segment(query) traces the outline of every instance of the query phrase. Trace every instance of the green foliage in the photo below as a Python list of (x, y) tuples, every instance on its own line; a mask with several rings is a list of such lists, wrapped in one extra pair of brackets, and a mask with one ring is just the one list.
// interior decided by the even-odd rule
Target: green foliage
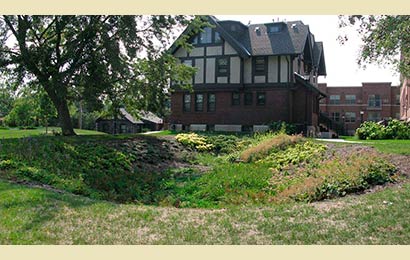
[(284, 121), (277, 121), (270, 124), (269, 127), (272, 132), (279, 132), (285, 134), (291, 135), (296, 134), (296, 127), (294, 124), (288, 123)]
[(11, 110), (13, 106), (14, 100), (13, 91), (10, 89), (9, 89), (0, 82), (0, 117), (3, 117), (7, 115)]
[(322, 162), (313, 168), (308, 166), (294, 171), (292, 175), (275, 175), (271, 180), (271, 185), (278, 188), (282, 191), (278, 195), (278, 200), (284, 200), (293, 199), (297, 201), (314, 201), (342, 196), (344, 196), (348, 193), (356, 192), (364, 190), (374, 185), (378, 185), (394, 181), (393, 175), (396, 170), (394, 166), (374, 154), (359, 153), (350, 155), (346, 157), (337, 157)]
[[(292, 200), (303, 201), (313, 201), (345, 195), (352, 192), (362, 191), (372, 186), (394, 181), (395, 168), (378, 154), (359, 149), (341, 153), (328, 149), (323, 145), (294, 136), (266, 134), (243, 138), (255, 148), (261, 144), (269, 148), (260, 153), (247, 163), (228, 159), (237, 156), (239, 151), (234, 151), (224, 155), (220, 153), (217, 157), (209, 152), (199, 153), (195, 159), (189, 158), (191, 165), (178, 168), (170, 167), (162, 172), (156, 168), (147, 168), (148, 161), (152, 166), (171, 161), (173, 157), (166, 152), (170, 146), (153, 137), (145, 136), (137, 141), (132, 139), (94, 138), (85, 137), (80, 140), (57, 137), (43, 137), (2, 140), (0, 152), (0, 177), (42, 183), (60, 189), (95, 198), (121, 202), (131, 202), (180, 207), (198, 207), (215, 208), (233, 205), (259, 205)], [(204, 145), (204, 136), (188, 134), (181, 138), (186, 145), (192, 147)], [(233, 145), (239, 137), (225, 137), (215, 136), (214, 140), (223, 140)]]
[[(152, 107), (159, 110), (159, 106), (166, 95), (164, 83), (170, 71), (174, 78), (186, 78), (186, 75), (179, 76), (174, 74), (184, 73), (193, 69), (183, 68), (175, 64), (176, 59), (170, 59), (168, 54), (161, 58), (173, 38), (170, 33), (175, 29), (183, 30), (193, 18), (192, 16), (170, 15), (123, 15), (66, 15), (42, 16), (20, 15), (3, 15), (0, 24), (0, 39), (2, 43), (11, 42), (0, 46), (0, 69), (7, 70), (10, 75), (11, 82), (31, 87), (33, 82), (38, 83), (47, 93), (57, 110), (63, 135), (75, 135), (68, 108), (69, 101), (77, 101), (82, 100), (92, 108), (101, 108), (102, 96), (112, 101), (119, 108), (120, 102), (144, 104), (148, 106), (150, 100), (154, 100)], [(138, 53), (146, 53), (147, 60), (138, 59)], [(202, 24), (199, 19), (192, 26)], [(134, 102), (130, 100), (139, 100)]]
[[(410, 28), (410, 16), (406, 15), (354, 15), (350, 16), (340, 16), (340, 27), (355, 26), (361, 37), (363, 44), (360, 51), (359, 64), (365, 63), (370, 64), (376, 62), (382, 64), (391, 64), (395, 65), (402, 75), (410, 76), (410, 40), (407, 36), (408, 28)], [(339, 37), (342, 43), (343, 43), (349, 38), (345, 35)]]
[(214, 147), (211, 143), (210, 144), (205, 136), (201, 136), (195, 133), (183, 133), (176, 135), (175, 139), (179, 142), (184, 145), (195, 149), (202, 152), (207, 151), (211, 151), (215, 148)]
[(36, 114), (37, 105), (34, 98), (29, 97), (25, 98), (20, 98), (15, 101), (12, 109), (9, 114), (5, 118), (5, 123), (9, 126), (14, 127), (18, 126), (19, 127), (31, 127), (37, 124), (36, 118), (37, 120), (37, 112)]
[(291, 168), (298, 165), (302, 163), (311, 163), (316, 166), (315, 164), (314, 164), (317, 158), (321, 158), (326, 150), (326, 146), (316, 143), (310, 141), (306, 141), (302, 143), (297, 143), (291, 146), (288, 146), (285, 150), (274, 151), (261, 161), (269, 162), (272, 166), (273, 169), (286, 171), (286, 169)]
[(361, 124), (359, 128), (355, 131), (359, 139), (368, 139), (372, 140), (385, 139), (410, 139), (410, 124), (396, 119), (392, 119), (394, 120), (390, 120), (386, 126), (373, 122), (368, 121)]

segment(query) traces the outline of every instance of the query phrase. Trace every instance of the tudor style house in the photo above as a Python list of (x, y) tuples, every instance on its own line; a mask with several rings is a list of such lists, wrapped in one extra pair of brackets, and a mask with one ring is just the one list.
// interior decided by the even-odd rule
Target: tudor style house
[[(190, 52), (174, 44), (170, 49), (173, 55), (186, 65), (197, 68), (196, 75), (192, 78), (193, 92), (189, 92), (178, 87), (177, 83), (171, 83), (173, 90), (171, 97), (171, 113), (169, 122), (172, 129), (181, 130), (202, 131), (206, 130), (217, 131), (261, 131), (266, 130), (269, 123), (277, 121), (285, 121), (297, 125), (300, 132), (311, 134), (318, 130), (319, 100), (326, 95), (317, 88), (317, 80), (319, 76), (326, 75), (325, 61), (322, 42), (316, 42), (308, 26), (299, 21), (244, 25), (237, 21), (220, 21), (209, 15), (209, 21), (212, 27), (203, 28), (203, 32), (193, 36), (190, 40), (194, 47)], [(183, 34), (190, 33), (188, 28)]]

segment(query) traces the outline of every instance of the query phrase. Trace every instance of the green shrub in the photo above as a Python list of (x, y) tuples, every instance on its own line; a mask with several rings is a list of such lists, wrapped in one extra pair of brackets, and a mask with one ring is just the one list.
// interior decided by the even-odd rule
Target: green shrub
[(395, 167), (375, 154), (368, 154), (362, 153), (360, 154), (354, 154), (350, 155), (345, 158), (338, 157), (330, 159), (319, 164), (314, 168), (301, 168), (294, 172), (292, 176), (286, 176), (274, 175), (270, 184), (282, 191), (278, 195), (278, 200), (283, 200), (292, 199), (298, 201), (314, 201), (343, 196), (349, 193), (362, 191), (372, 186), (394, 181), (393, 176), (395, 171)]
[(296, 126), (293, 124), (288, 123), (283, 121), (277, 121), (275, 122), (271, 122), (273, 123), (269, 124), (269, 129), (273, 132), (278, 132), (290, 135), (296, 134)]
[(179, 142), (184, 145), (195, 149), (199, 151), (212, 151), (214, 148), (213, 144), (209, 143), (206, 137), (205, 136), (201, 136), (195, 133), (182, 133), (177, 135), (176, 135), (175, 139)]
[(356, 133), (359, 139), (368, 139), (372, 140), (385, 139), (410, 139), (410, 126), (408, 123), (394, 119), (390, 120), (386, 126), (379, 124), (375, 122), (368, 121), (361, 124), (359, 128), (357, 128)]
[(15, 168), (17, 165), (18, 164), (14, 161), (9, 159), (10, 160), (1, 160), (0, 163), (0, 170), (6, 170)]

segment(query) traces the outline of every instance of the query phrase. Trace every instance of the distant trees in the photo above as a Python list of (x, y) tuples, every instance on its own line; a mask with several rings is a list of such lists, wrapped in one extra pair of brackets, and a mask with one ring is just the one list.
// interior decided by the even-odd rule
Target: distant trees
[(8, 126), (15, 127), (22, 127), (22, 128), (38, 126), (40, 125), (46, 127), (46, 131), (51, 120), (56, 119), (57, 114), (55, 109), (53, 105), (50, 101), (46, 93), (42, 92), (34, 92), (28, 95), (24, 95), (15, 99), (9, 112), (5, 117), (5, 122)]
[[(0, 17), (0, 72), (5, 72), (13, 76), (9, 79), (16, 83), (23, 84), (35, 83), (43, 89), (53, 104), (57, 112), (63, 135), (75, 135), (69, 111), (69, 102), (82, 101), (90, 109), (100, 108), (103, 101), (109, 99), (115, 107), (125, 104), (144, 108), (161, 110), (160, 104), (164, 101), (165, 89), (170, 78), (178, 79), (191, 76), (193, 72), (192, 68), (177, 64), (175, 59), (168, 55), (163, 55), (165, 48), (172, 38), (173, 29), (185, 27), (194, 17), (169, 15), (163, 16), (112, 16), (106, 15), (84, 16), (31, 16), (27, 15), (9, 16), (5, 15)], [(198, 17), (192, 25), (200, 27), (202, 18)], [(138, 58), (139, 53), (145, 55), (145, 59)], [(26, 106), (22, 103), (20, 109)]]
[[(410, 77), (410, 16), (406, 15), (354, 15), (350, 16), (339, 16), (339, 26), (342, 28), (348, 26), (355, 26), (364, 44), (362, 46), (360, 51), (359, 64), (373, 63), (374, 62), (381, 64), (391, 64), (397, 66), (397, 70), (404, 76)], [(339, 40), (343, 43), (348, 39), (348, 35), (340, 35)]]

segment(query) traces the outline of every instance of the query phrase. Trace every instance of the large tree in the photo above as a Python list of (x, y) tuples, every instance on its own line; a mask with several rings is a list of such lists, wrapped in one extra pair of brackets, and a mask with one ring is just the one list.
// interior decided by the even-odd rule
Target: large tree
[[(381, 15), (377, 16), (371, 15), (353, 15), (349, 16), (339, 16), (339, 26), (342, 28), (348, 26), (354, 26), (360, 35), (363, 42), (361, 47), (358, 62), (363, 65), (370, 63), (389, 64), (396, 66), (397, 69), (403, 76), (410, 77), (410, 16), (404, 15)], [(340, 41), (343, 43), (348, 39), (348, 35), (344, 34), (339, 37)]]
[[(151, 60), (157, 60), (163, 52), (171, 39), (174, 27), (185, 27), (192, 17), (180, 16), (108, 16), (104, 15), (90, 16), (35, 16), (20, 15), (16, 16), (1, 16), (0, 21), (0, 70), (14, 76), (14, 81), (27, 85), (33, 82), (42, 86), (56, 108), (63, 135), (75, 135), (70, 117), (68, 106), (70, 99), (82, 99), (88, 104), (98, 103), (106, 97), (110, 97), (114, 100), (119, 97), (124, 97), (123, 93), (133, 93), (140, 83), (146, 81), (146, 77), (137, 73), (148, 71), (146, 65), (139, 65), (139, 71), (135, 69), (139, 54)], [(153, 92), (160, 91), (164, 86), (151, 86), (158, 89)], [(167, 58), (168, 64), (174, 64), (175, 60)], [(141, 95), (137, 98), (150, 98), (149, 95)], [(160, 67), (160, 63), (155, 63), (154, 69)], [(133, 85), (131, 92), (127, 85)], [(167, 65), (168, 69), (177, 65)], [(134, 83), (136, 79), (138, 84)]]

